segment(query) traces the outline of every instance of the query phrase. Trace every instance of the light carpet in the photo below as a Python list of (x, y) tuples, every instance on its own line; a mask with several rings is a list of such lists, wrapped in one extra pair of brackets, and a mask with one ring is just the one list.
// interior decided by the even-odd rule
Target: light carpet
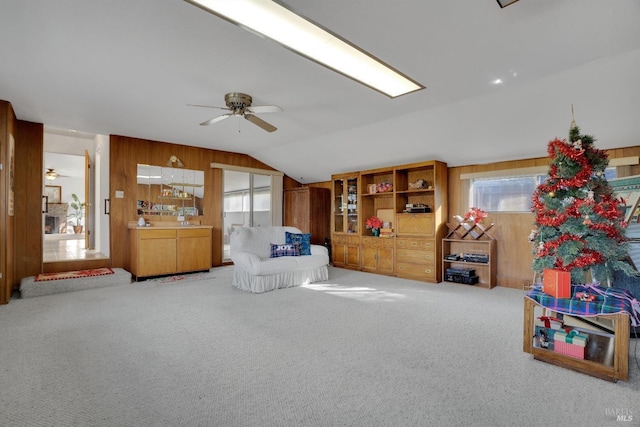
[(215, 279), (215, 274), (211, 271), (207, 272), (200, 272), (181, 274), (152, 278), (144, 281), (166, 284), (182, 283), (185, 282), (201, 280)]
[[(0, 423), (4, 426), (498, 426), (583, 426), (636, 425), (640, 422), (640, 371), (631, 358), (628, 382), (611, 383), (541, 362), (522, 352), (523, 291), (498, 287), (492, 290), (446, 283), (437, 285), (333, 268), (327, 282), (257, 294), (246, 293), (231, 286), (232, 267), (213, 268), (215, 279), (191, 281), (175, 286), (146, 282), (13, 301), (0, 308)], [(616, 422), (616, 413), (632, 414), (633, 422)], [(632, 340), (630, 352), (633, 357), (637, 340)]]

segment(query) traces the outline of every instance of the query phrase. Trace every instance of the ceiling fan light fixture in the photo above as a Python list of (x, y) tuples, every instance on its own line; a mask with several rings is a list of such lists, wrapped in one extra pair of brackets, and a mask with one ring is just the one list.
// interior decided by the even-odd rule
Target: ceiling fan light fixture
[(273, 40), (299, 54), (384, 94), (392, 98), (426, 88), (425, 86), (413, 80), (367, 52), (316, 24), (280, 3), (269, 0), (185, 0), (234, 24)]
[(45, 171), (45, 176), (46, 180), (52, 181), (56, 179), (58, 175), (54, 170), (55, 169), (47, 169), (46, 173)]

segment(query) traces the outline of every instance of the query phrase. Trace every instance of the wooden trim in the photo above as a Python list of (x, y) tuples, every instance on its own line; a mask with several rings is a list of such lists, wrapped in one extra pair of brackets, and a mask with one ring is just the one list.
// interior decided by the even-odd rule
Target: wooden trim
[(255, 168), (239, 166), (232, 165), (219, 163), (211, 163), (210, 166), (212, 168), (216, 168), (233, 171), (242, 172), (252, 173), (257, 174), (279, 176), (284, 176), (284, 173), (274, 170), (270, 170)]
[[(548, 171), (548, 165), (536, 166), (511, 169), (507, 169), (484, 171), (464, 173), (460, 174), (460, 180), (499, 177), (510, 177), (540, 174), (546, 174)], [(640, 162), (640, 156), (628, 156), (630, 157), (613, 158), (609, 160), (608, 167), (616, 167), (638, 165)]]

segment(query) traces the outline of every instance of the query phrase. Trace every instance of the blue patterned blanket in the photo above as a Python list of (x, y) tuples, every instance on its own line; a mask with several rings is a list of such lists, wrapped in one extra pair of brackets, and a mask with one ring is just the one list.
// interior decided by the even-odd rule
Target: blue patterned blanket
[(585, 301), (575, 297), (568, 299), (558, 299), (544, 293), (541, 286), (535, 286), (525, 295), (542, 306), (559, 313), (584, 317), (591, 317), (604, 314), (611, 314), (623, 312), (629, 314), (632, 327), (640, 326), (640, 302), (628, 291), (621, 289), (585, 284), (583, 285), (572, 285), (571, 295), (575, 295), (579, 292), (583, 292), (594, 297), (592, 301)]

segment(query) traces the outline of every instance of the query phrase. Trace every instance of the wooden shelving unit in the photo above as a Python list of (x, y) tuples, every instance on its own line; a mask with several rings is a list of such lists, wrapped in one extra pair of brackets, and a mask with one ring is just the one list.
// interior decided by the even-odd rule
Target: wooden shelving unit
[[(441, 280), (441, 240), (446, 232), (445, 222), (447, 215), (447, 165), (436, 160), (374, 169), (332, 176), (333, 187), (332, 196), (333, 201), (332, 234), (333, 259), (334, 265), (435, 283)], [(389, 225), (389, 233), (382, 237), (374, 237), (371, 229), (366, 228), (366, 220), (374, 215)]]
[[(447, 268), (455, 268), (474, 269), (479, 281), (478, 280), (477, 286), (490, 289), (496, 286), (497, 264), (497, 248), (496, 241), (488, 232), (495, 224), (484, 225), (464, 221), (461, 217), (456, 217), (458, 223), (455, 225), (447, 224), (449, 231), (448, 235), (442, 240), (442, 262), (443, 280), (446, 280), (446, 272)], [(488, 258), (487, 262), (477, 262), (466, 260), (464, 254), (472, 254), (484, 256)]]

